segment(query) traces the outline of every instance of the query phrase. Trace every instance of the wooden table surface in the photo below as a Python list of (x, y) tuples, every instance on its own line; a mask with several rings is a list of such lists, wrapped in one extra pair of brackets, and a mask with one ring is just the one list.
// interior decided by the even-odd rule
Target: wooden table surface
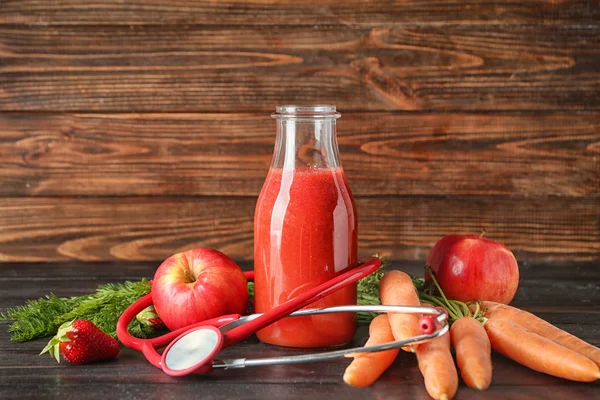
[[(402, 353), (390, 369), (371, 388), (361, 389), (349, 387), (342, 382), (342, 374), (349, 361), (344, 359), (321, 363), (251, 368), (216, 372), (208, 376), (170, 377), (148, 364), (140, 353), (123, 347), (117, 360), (83, 366), (58, 364), (48, 356), (37, 356), (45, 344), (45, 339), (20, 344), (10, 342), (7, 330), (10, 322), (2, 321), (0, 325), (0, 398), (47, 398), (74, 399), (93, 398), (162, 399), (190, 397), (207, 399), (230, 398), (316, 399), (320, 398), (385, 399), (389, 398), (428, 399), (415, 358), (412, 354)], [(514, 304), (531, 311), (560, 327), (596, 345), (600, 345), (600, 265), (596, 262), (521, 262), (521, 283)], [(156, 263), (64, 263), (60, 264), (5, 264), (0, 281), (0, 311), (52, 292), (60, 296), (80, 295), (92, 291), (98, 284), (151, 277)], [(600, 398), (600, 382), (586, 384), (564, 381), (532, 371), (494, 353), (494, 376), (491, 388), (484, 392), (473, 391), (461, 384), (456, 399), (559, 399)], [(286, 352), (261, 344), (254, 337), (241, 344), (223, 351), (222, 356), (251, 357), (275, 355)], [(393, 266), (418, 275), (420, 264), (413, 262), (395, 262)], [(365, 339), (366, 327), (360, 327), (354, 339), (357, 344)]]

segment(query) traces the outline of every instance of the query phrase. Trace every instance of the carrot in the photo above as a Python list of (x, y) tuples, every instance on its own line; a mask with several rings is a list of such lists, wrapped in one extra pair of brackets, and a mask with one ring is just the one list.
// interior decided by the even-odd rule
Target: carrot
[(487, 309), (484, 315), (488, 318), (499, 317), (510, 319), (531, 331), (552, 341), (585, 356), (592, 360), (596, 365), (600, 367), (600, 348), (596, 347), (532, 314), (523, 310), (503, 304), (486, 301), (482, 303), (482, 307)]
[(487, 334), (481, 323), (475, 319), (469, 316), (464, 316), (455, 321), (452, 325), (450, 331), (450, 336), (452, 344), (455, 350), (457, 363), (464, 381), (469, 387), (484, 390), (488, 388), (492, 379), (491, 345)]
[(494, 350), (533, 370), (554, 376), (571, 380), (585, 382), (591, 382), (600, 378), (600, 371), (595, 363), (588, 358), (532, 331), (512, 320), (498, 316), (493, 316), (487, 320), (484, 326)]
[(427, 391), (432, 398), (439, 400), (444, 400), (451, 399), (456, 393), (458, 386), (458, 374), (450, 350), (450, 338), (448, 333), (417, 346), (416, 352), (419, 368), (424, 378), (425, 386)]
[[(410, 276), (403, 272), (397, 270), (393, 270), (386, 273), (382, 278), (379, 285), (379, 292), (382, 305), (393, 305), (420, 306), (419, 298)], [(398, 313), (390, 313), (388, 316), (393, 335), (396, 341), (410, 338), (420, 334), (418, 323), (420, 315), (416, 314)], [(414, 346), (405, 346), (402, 350), (414, 352)]]
[[(343, 379), (346, 383), (358, 387), (365, 387), (371, 385), (394, 361), (399, 352), (399, 349), (393, 349), (379, 352), (367, 353), (355, 353), (353, 362), (346, 368)], [(371, 321), (369, 329), (369, 338), (364, 346), (370, 346), (394, 341), (387, 315), (383, 314), (377, 316)]]

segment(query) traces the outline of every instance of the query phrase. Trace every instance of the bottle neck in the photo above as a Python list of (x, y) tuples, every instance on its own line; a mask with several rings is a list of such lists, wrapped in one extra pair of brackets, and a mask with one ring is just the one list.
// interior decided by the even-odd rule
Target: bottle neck
[(336, 133), (336, 118), (313, 119), (309, 118), (283, 118), (277, 118), (277, 134), (274, 153), (271, 168), (277, 169), (292, 170), (300, 168), (323, 169), (340, 167), (339, 154)]

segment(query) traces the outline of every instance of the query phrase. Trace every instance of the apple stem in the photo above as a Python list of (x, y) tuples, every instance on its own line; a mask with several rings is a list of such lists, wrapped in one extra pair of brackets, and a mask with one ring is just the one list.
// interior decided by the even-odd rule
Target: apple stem
[(484, 228), (481, 233), (479, 237), (480, 240), (485, 234), (486, 234), (487, 230)]
[(194, 283), (196, 280), (196, 278), (193, 273), (187, 270), (183, 272), (184, 273), (186, 277), (189, 281), (189, 283)]

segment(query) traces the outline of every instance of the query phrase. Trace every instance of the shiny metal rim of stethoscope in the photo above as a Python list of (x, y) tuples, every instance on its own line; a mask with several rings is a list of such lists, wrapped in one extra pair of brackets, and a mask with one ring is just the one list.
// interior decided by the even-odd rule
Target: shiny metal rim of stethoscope
[[(355, 312), (363, 312), (386, 313), (390, 312), (433, 315), (437, 315), (436, 319), (440, 325), (433, 333), (415, 336), (411, 338), (365, 347), (357, 347), (324, 352), (289, 356), (247, 359), (246, 358), (213, 360), (212, 369), (224, 369), (241, 368), (253, 366), (264, 366), (286, 364), (307, 363), (332, 359), (355, 353), (376, 352), (398, 348), (413, 344), (418, 344), (439, 337), (448, 332), (449, 328), (446, 313), (431, 307), (371, 305), (351, 305), (323, 308), (298, 310), (287, 317), (294, 317), (332, 313)], [(239, 319), (221, 327), (220, 330), (224, 333), (234, 328), (260, 316), (262, 314), (253, 314)]]

